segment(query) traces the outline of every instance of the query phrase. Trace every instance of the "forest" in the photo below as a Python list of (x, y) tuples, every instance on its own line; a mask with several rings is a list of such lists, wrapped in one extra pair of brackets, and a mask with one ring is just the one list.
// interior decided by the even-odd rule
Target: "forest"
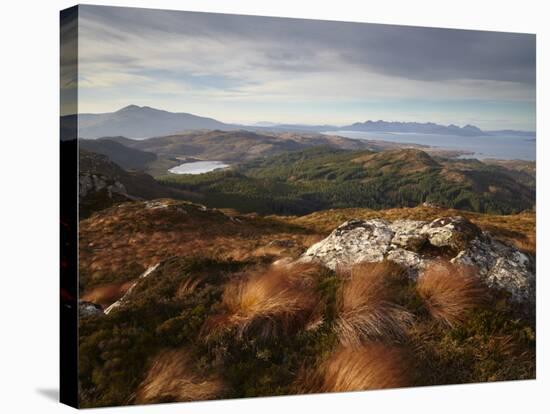
[(476, 160), (455, 161), (443, 159), (438, 160), (419, 150), (401, 150), (380, 152), (336, 150), (326, 147), (315, 147), (309, 149), (251, 161), (226, 170), (220, 170), (198, 175), (167, 175), (157, 178), (163, 183), (201, 196), (191, 201), (199, 201), (210, 207), (223, 208), (233, 208), (243, 213), (298, 215), (326, 209), (355, 207), (377, 209), (400, 207), (413, 207), (426, 202), (445, 207), (494, 214), (512, 214), (533, 208), (535, 195), (534, 179), (497, 165), (486, 164)]

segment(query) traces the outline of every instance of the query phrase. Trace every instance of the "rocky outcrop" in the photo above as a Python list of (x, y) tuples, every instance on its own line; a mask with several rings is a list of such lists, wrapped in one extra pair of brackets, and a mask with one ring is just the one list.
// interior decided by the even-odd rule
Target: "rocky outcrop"
[(81, 199), (89, 195), (89, 194), (106, 190), (109, 198), (112, 198), (113, 194), (119, 194), (128, 197), (127, 191), (123, 184), (118, 181), (108, 178), (100, 174), (84, 173), (79, 173), (79, 196)]
[(349, 220), (338, 227), (326, 238), (310, 247), (298, 261), (317, 261), (334, 270), (348, 267), (359, 262), (374, 262), (389, 260), (403, 265), (409, 272), (410, 277), (416, 278), (419, 272), (431, 261), (437, 258), (459, 263), (476, 266), (481, 280), (488, 286), (504, 290), (510, 293), (513, 300), (520, 301), (534, 301), (535, 283), (535, 264), (533, 258), (511, 246), (494, 239), (489, 233), (481, 231), (476, 225), (461, 217), (447, 217), (429, 221), (398, 220), (391, 222), (379, 219), (365, 220)]
[(117, 179), (111, 178), (102, 174), (83, 172), (79, 172), (79, 212), (80, 218), (87, 218), (94, 212), (107, 208), (115, 204), (139, 199), (127, 193), (126, 187)]

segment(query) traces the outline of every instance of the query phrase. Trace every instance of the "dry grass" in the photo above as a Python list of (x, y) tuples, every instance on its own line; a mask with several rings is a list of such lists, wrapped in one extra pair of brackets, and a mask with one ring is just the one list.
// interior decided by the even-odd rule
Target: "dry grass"
[(88, 290), (86, 294), (82, 295), (81, 299), (87, 301), (102, 305), (103, 307), (107, 307), (122, 297), (130, 287), (134, 284), (134, 280), (129, 281), (121, 283), (114, 283), (105, 285), (95, 288)]
[(316, 371), (308, 373), (304, 370), (299, 376), (297, 383), (298, 392), (304, 393), (343, 392), (403, 387), (411, 384), (408, 379), (409, 359), (402, 348), (381, 343), (370, 343), (357, 348), (340, 347), (326, 360), (322, 362)]
[(203, 335), (207, 337), (225, 331), (236, 328), (237, 337), (241, 338), (247, 331), (254, 330), (256, 334), (264, 339), (268, 337), (286, 333), (305, 326), (314, 315), (317, 308), (320, 304), (320, 298), (315, 288), (315, 277), (322, 269), (316, 264), (296, 264), (292, 265), (272, 266), (266, 269), (249, 271), (238, 280), (229, 283), (226, 287), (221, 302), (226, 311), (207, 320), (203, 328)]
[[(368, 219), (375, 218), (392, 219), (432, 220), (439, 217), (461, 215), (505, 242), (514, 244), (523, 251), (534, 254), (536, 245), (535, 236), (535, 213), (530, 213), (502, 216), (426, 207), (390, 209), (378, 211), (366, 209), (338, 209), (321, 211), (300, 217), (273, 216), (263, 217), (252, 215), (233, 217), (214, 210), (205, 211), (189, 203), (171, 201), (168, 208), (158, 209), (144, 209), (142, 202), (128, 203), (101, 211), (80, 222), (79, 235), (79, 264), (91, 276), (82, 287), (85, 294), (92, 288), (116, 282), (124, 282), (129, 279), (120, 276), (133, 264), (146, 268), (171, 257), (196, 255), (198, 251), (205, 257), (243, 261), (268, 257), (273, 260), (283, 256), (297, 257), (307, 248), (345, 221), (353, 218)], [(293, 246), (286, 248), (272, 246), (273, 240), (292, 240)]]
[(430, 221), (440, 217), (463, 216), (484, 230), (490, 231), (495, 237), (505, 242), (513, 244), (518, 248), (528, 253), (535, 254), (536, 244), (535, 236), (536, 216), (535, 212), (526, 212), (509, 215), (498, 215), (478, 213), (460, 210), (419, 206), (411, 208), (396, 208), (381, 210), (374, 210), (362, 208), (329, 209), (298, 217), (273, 217), (273, 219), (304, 227), (325, 236), (343, 222), (355, 218), (366, 220), (376, 218), (385, 219), (391, 221), (399, 219), (421, 220)]
[(198, 276), (196, 277), (187, 277), (184, 281), (180, 283), (175, 296), (176, 298), (181, 299), (194, 292), (198, 285), (204, 281), (203, 277)]
[[(204, 211), (201, 207), (189, 203), (165, 200), (168, 208), (146, 209), (142, 202), (127, 203), (101, 211), (79, 223), (79, 262), (81, 267), (94, 276), (84, 290), (112, 282), (134, 262), (145, 268), (174, 256), (188, 257), (200, 254), (205, 257), (244, 261), (264, 256), (276, 259), (280, 255), (296, 257), (319, 238), (314, 233), (289, 224), (256, 216), (246, 216), (232, 217), (215, 210)], [(291, 240), (293, 245), (285, 249), (268, 246), (274, 240)]]
[(358, 346), (365, 340), (376, 338), (386, 338), (401, 339), (405, 337), (407, 328), (412, 324), (414, 316), (403, 307), (391, 302), (392, 294), (392, 282), (402, 276), (402, 269), (394, 263), (388, 261), (376, 263), (363, 263), (353, 267), (347, 279), (342, 286), (337, 305), (338, 311), (338, 318), (335, 326), (341, 343), (347, 346)]
[(138, 387), (135, 396), (135, 402), (139, 404), (180, 401), (194, 401), (221, 398), (227, 389), (221, 379), (215, 375), (209, 376), (195, 372), (192, 365), (192, 360), (186, 349), (179, 350), (168, 350), (160, 352), (154, 359), (143, 382)]
[(431, 316), (436, 319), (452, 327), (462, 322), (469, 311), (482, 304), (486, 299), (486, 289), (481, 286), (474, 267), (462, 265), (454, 265), (448, 262), (438, 261), (433, 263), (422, 272), (417, 282), (417, 290)]

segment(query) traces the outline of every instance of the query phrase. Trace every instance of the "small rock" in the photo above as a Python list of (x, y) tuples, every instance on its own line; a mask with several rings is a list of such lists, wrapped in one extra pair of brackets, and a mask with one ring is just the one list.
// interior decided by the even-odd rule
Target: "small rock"
[(165, 201), (154, 200), (152, 201), (146, 201), (145, 204), (145, 208), (147, 209), (151, 209), (151, 210), (168, 208), (169, 207), (169, 203)]
[(91, 302), (80, 300), (79, 303), (79, 317), (82, 318), (104, 315), (103, 309), (102, 306)]
[(421, 204), (423, 207), (432, 208), (442, 208), (441, 206), (433, 202), (427, 201), (426, 201)]
[(113, 303), (105, 309), (104, 313), (107, 315), (115, 309), (120, 307), (124, 305), (128, 302), (128, 299), (136, 285), (140, 282), (140, 280), (145, 278), (151, 275), (158, 267), (161, 263), (157, 263), (157, 264), (150, 267), (144, 272), (140, 275), (138, 279), (134, 282), (122, 297), (117, 301)]

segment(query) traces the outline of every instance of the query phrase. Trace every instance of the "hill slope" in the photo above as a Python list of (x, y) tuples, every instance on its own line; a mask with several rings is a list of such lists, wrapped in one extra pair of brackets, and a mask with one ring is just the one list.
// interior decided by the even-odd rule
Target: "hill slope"
[(79, 153), (79, 180), (80, 184), (79, 207), (80, 218), (85, 218), (94, 212), (122, 202), (138, 199), (148, 199), (164, 197), (196, 197), (184, 191), (164, 186), (149, 175), (141, 172), (129, 172), (110, 160), (106, 155), (96, 153), (80, 148)]
[(340, 149), (361, 149), (368, 148), (368, 143), (356, 140), (341, 137), (307, 133), (296, 134), (292, 133), (270, 134), (247, 131), (243, 130), (229, 131), (214, 130), (212, 131), (195, 131), (181, 134), (152, 138), (145, 140), (130, 140), (120, 137), (108, 138), (127, 146), (144, 151), (152, 152), (162, 157), (178, 157), (183, 158), (194, 157), (207, 160), (220, 160), (228, 162), (240, 162), (304, 149), (310, 147), (324, 145)]
[(395, 207), (413, 207), (424, 202), (434, 203), (446, 207), (483, 212), (512, 213), (533, 208), (535, 197), (534, 184), (515, 179), (510, 171), (500, 165), (488, 165), (476, 160), (451, 160), (434, 158), (422, 151), (414, 149), (385, 151), (381, 152), (336, 150), (325, 147), (317, 147), (248, 162), (228, 171), (216, 171), (198, 176), (170, 175), (161, 178), (163, 182), (204, 195), (203, 202), (212, 207), (232, 207), (244, 212), (256, 212), (266, 214), (301, 214), (331, 208), (365, 207), (379, 209)]
[(146, 169), (147, 165), (157, 159), (156, 154), (132, 148), (114, 140), (108, 139), (99, 139), (95, 140), (79, 139), (79, 148), (96, 153), (105, 155), (112, 161), (125, 169), (133, 169), (142, 170)]
[(431, 221), (439, 217), (463, 216), (483, 229), (489, 231), (498, 239), (511, 244), (533, 255), (535, 248), (535, 213), (526, 213), (514, 215), (491, 215), (431, 207), (402, 208), (377, 211), (369, 209), (339, 209), (322, 211), (303, 216), (270, 216), (244, 215), (228, 210), (207, 209), (200, 205), (182, 201), (163, 199), (154, 201), (138, 201), (103, 210), (80, 223), (80, 261), (84, 275), (94, 274), (89, 278), (81, 277), (83, 291), (93, 286), (115, 281), (120, 283), (138, 275), (129, 273), (127, 269), (145, 269), (164, 259), (174, 256), (192, 257), (198, 254), (203, 256), (246, 261), (251, 260), (272, 260), (283, 257), (296, 257), (315, 242), (326, 236), (338, 225), (353, 218), (366, 220), (379, 218), (393, 221), (399, 219)]

